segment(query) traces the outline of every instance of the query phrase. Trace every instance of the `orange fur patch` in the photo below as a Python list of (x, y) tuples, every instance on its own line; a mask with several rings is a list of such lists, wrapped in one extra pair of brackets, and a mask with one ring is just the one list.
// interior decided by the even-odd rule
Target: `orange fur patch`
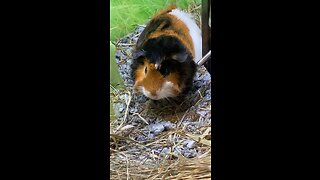
[[(171, 25), (170, 29), (161, 30), (161, 29), (164, 25), (164, 23), (159, 26), (154, 32), (150, 33), (150, 34), (147, 38), (149, 39), (156, 38), (162, 35), (171, 36), (175, 37), (189, 50), (193, 57), (195, 57), (195, 52), (193, 43), (191, 35), (190, 35), (188, 27), (185, 25), (183, 21), (179, 20), (176, 16), (169, 14), (168, 14), (172, 9), (169, 11), (167, 10), (161, 13), (153, 18), (154, 19), (161, 18), (159, 17), (170, 19), (172, 24)], [(179, 34), (177, 33), (178, 31), (179, 33)]]
[[(139, 66), (136, 71), (135, 74), (135, 88), (137, 88), (137, 86), (142, 86), (148, 91), (152, 94), (155, 95), (158, 90), (160, 90), (165, 82), (168, 81), (172, 82), (174, 85), (173, 90), (174, 94), (178, 95), (183, 87), (181, 86), (179, 80), (178, 82), (179, 76), (177, 73), (170, 73), (168, 76), (164, 77), (157, 69), (156, 71), (155, 65), (150, 63), (146, 58), (144, 61), (144, 65)], [(147, 72), (145, 75), (145, 69), (147, 66)]]

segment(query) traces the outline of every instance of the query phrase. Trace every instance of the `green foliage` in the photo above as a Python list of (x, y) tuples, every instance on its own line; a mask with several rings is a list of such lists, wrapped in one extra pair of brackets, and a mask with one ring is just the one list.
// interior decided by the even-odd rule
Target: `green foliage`
[(111, 42), (110, 40), (110, 84), (114, 87), (116, 88), (124, 86), (123, 85), (123, 81), (119, 73), (118, 66), (116, 63), (115, 56), (115, 47)]
[[(123, 86), (123, 81), (119, 73), (118, 69), (119, 69), (116, 63), (115, 56), (115, 46), (110, 42), (110, 85), (111, 86), (115, 88), (122, 88)], [(111, 123), (114, 119), (115, 121), (114, 112), (114, 111), (112, 107), (112, 101), (110, 98), (110, 117)], [(112, 91), (111, 87), (110, 88), (110, 92), (112, 92)], [(112, 97), (111, 95), (110, 97)]]
[(122, 37), (130, 32), (135, 28), (136, 24), (145, 24), (153, 14), (159, 10), (164, 8), (171, 4), (175, 3), (179, 8), (183, 9), (187, 8), (189, 4), (195, 3), (200, 4), (202, 0), (110, 0), (110, 37), (112, 42), (121, 37)]

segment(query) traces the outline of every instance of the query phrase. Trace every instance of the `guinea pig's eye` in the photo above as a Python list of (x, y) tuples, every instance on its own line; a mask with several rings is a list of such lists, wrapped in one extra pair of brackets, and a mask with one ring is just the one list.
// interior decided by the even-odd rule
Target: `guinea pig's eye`
[(168, 75), (170, 73), (169, 68), (170, 67), (162, 67), (160, 70), (160, 72), (164, 77)]
[(145, 67), (145, 75), (147, 72), (147, 67)]
[(164, 74), (166, 77), (169, 73), (169, 70), (170, 69), (166, 68), (164, 70)]

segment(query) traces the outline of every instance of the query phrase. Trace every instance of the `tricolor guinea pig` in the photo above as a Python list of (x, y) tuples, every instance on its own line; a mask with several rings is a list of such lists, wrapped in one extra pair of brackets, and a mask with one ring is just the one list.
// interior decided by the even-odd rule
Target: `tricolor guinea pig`
[(149, 98), (156, 100), (172, 97), (176, 97), (189, 91), (193, 84), (193, 80), (196, 70), (196, 62), (202, 58), (202, 40), (201, 31), (192, 16), (176, 8), (176, 6), (170, 6), (168, 9), (160, 11), (153, 17), (139, 37), (133, 55), (133, 62), (131, 66), (132, 70), (132, 74), (134, 81), (134, 90), (142, 93)]

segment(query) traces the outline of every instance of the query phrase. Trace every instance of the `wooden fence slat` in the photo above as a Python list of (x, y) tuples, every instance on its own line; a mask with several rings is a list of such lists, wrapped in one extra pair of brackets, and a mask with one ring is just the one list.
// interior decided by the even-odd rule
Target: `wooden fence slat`
[[(212, 15), (211, 14), (210, 9), (211, 11), (211, 1), (209, 0), (202, 0), (201, 20), (202, 39), (202, 55), (205, 56), (211, 49), (211, 29), (209, 25), (209, 15)], [(210, 74), (211, 74), (211, 56), (204, 65)], [(210, 22), (211, 24), (211, 19)], [(210, 11), (210, 14), (209, 13)]]

